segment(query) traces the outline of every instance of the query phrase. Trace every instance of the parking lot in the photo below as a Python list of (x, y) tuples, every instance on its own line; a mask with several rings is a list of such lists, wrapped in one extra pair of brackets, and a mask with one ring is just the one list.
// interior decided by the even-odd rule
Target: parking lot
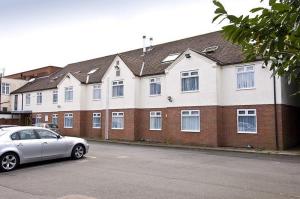
[(116, 198), (129, 199), (136, 198), (140, 199), (147, 198), (167, 198), (174, 199), (178, 198), (211, 199), (215, 198), (230, 199), (236, 198), (241, 199), (260, 198), (258, 199), (300, 198), (300, 156), (276, 156), (241, 153), (191, 150), (165, 148), (101, 143), (92, 142), (89, 154), (83, 159), (78, 161), (64, 160), (30, 164), (8, 173), (0, 173), (0, 198), (7, 199), (73, 199)]

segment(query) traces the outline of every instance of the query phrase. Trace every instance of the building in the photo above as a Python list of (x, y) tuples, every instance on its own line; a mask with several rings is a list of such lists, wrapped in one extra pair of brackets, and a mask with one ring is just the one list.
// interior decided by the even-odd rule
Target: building
[(215, 32), (166, 43), (142, 48), (126, 52), (71, 64), (47, 77), (38, 78), (13, 92), (12, 99), (22, 103), (17, 103), (17, 111), (32, 111), (35, 123), (50, 122), (57, 123), (62, 134), (104, 139), (133, 140), (140, 140), (178, 144), (213, 146), (251, 147), (266, 149), (285, 149), (300, 144), (299, 110), (300, 104), (299, 96), (289, 96), (296, 88), (288, 86), (284, 78), (273, 78), (269, 68), (259, 61), (248, 63), (243, 63), (243, 56), (240, 48), (224, 40), (220, 32)]
[[(16, 104), (22, 103), (22, 101), (18, 101), (18, 98), (13, 98), (16, 96), (11, 96), (11, 92), (12, 92), (28, 83), (28, 81), (32, 81), (37, 78), (49, 75), (57, 71), (62, 68), (51, 66), (39, 68), (36, 69), (10, 75), (1, 78), (1, 83), (0, 112), (0, 124), (27, 124), (27, 125), (31, 124), (31, 112), (26, 112), (28, 113), (22, 112), (24, 114), (21, 116), (18, 110)], [(22, 117), (22, 116), (27, 115), (27, 118)], [(15, 118), (18, 121), (14, 121)]]
[(21, 79), (29, 81), (30, 79), (35, 78), (46, 76), (58, 71), (62, 68), (54, 66), (45, 66), (47, 67), (43, 67), (18, 73), (6, 76), (6, 78), (15, 79)]

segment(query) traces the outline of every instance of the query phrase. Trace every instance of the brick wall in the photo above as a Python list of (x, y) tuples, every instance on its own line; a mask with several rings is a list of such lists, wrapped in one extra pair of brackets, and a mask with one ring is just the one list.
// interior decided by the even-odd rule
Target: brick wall
[[(254, 148), (269, 149), (276, 149), (275, 134), (275, 130), (274, 105), (244, 105), (242, 106), (230, 106), (222, 107), (218, 106), (190, 107), (182, 107), (159, 109), (123, 109), (109, 110), (109, 125), (108, 132), (110, 140), (125, 140), (129, 141), (140, 140), (176, 144), (211, 146), (246, 147), (251, 144)], [(105, 110), (95, 111), (89, 111), (57, 112), (59, 119), (58, 124), (59, 128), (63, 135), (78, 136), (100, 139), (104, 139), (105, 129)], [(277, 105), (278, 123), (278, 139), (280, 149), (285, 149), (300, 144), (300, 110), (289, 106)], [(237, 109), (256, 109), (257, 117), (257, 134), (243, 134), (237, 133)], [(181, 131), (181, 110), (200, 110), (200, 132), (185, 132)], [(150, 126), (150, 111), (162, 111), (162, 130), (158, 131), (149, 130)], [(124, 129), (111, 129), (112, 112), (124, 112)], [(74, 125), (71, 129), (64, 128), (64, 113), (73, 113)], [(101, 129), (96, 129), (92, 127), (92, 121), (93, 113), (101, 112)], [(51, 123), (53, 113), (40, 113), (44, 123), (45, 115), (47, 114)], [(33, 116), (34, 118), (37, 113), (34, 113)]]

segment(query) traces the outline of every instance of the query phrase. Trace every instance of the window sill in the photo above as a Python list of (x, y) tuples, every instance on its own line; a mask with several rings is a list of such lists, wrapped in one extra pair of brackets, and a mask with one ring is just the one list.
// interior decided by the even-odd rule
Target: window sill
[(35, 104), (38, 105), (42, 105), (42, 103), (38, 103), (40, 104)]
[(110, 128), (113, 130), (124, 130), (124, 128)]
[(249, 132), (241, 131), (236, 132), (239, 134), (257, 134), (257, 132)]
[(162, 95), (160, 94), (156, 94), (152, 95), (149, 95), (149, 97), (157, 97)]
[(92, 99), (92, 101), (101, 101), (101, 97), (100, 99)]
[(74, 127), (63, 127), (66, 129), (72, 129)]
[(187, 132), (194, 133), (200, 133), (200, 130), (181, 130), (181, 132), (186, 132), (189, 133)]
[(201, 91), (197, 90), (194, 90), (192, 91), (181, 91), (181, 94), (192, 93), (196, 93)]
[(151, 131), (161, 131), (163, 129), (148, 129)]
[(91, 127), (94, 129), (101, 129), (101, 127)]
[(67, 100), (69, 101), (65, 101), (65, 103), (73, 102), (73, 100)]
[(250, 88), (237, 88), (236, 91), (250, 90), (255, 90), (256, 88), (257, 87), (252, 87)]
[(113, 96), (112, 99), (124, 98), (124, 96)]

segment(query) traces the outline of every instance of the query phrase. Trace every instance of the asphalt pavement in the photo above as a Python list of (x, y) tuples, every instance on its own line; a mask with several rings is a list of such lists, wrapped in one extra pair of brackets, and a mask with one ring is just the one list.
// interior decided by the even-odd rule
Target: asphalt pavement
[(275, 199), (300, 198), (300, 156), (273, 155), (215, 151), (179, 149), (145, 146), (135, 146), (120, 144), (91, 142), (90, 152), (83, 160), (75, 161), (66, 159), (25, 165), (14, 171), (6, 173), (0, 173), (0, 199), (110, 199), (147, 199), (151, 198), (164, 199), (235, 199)]

